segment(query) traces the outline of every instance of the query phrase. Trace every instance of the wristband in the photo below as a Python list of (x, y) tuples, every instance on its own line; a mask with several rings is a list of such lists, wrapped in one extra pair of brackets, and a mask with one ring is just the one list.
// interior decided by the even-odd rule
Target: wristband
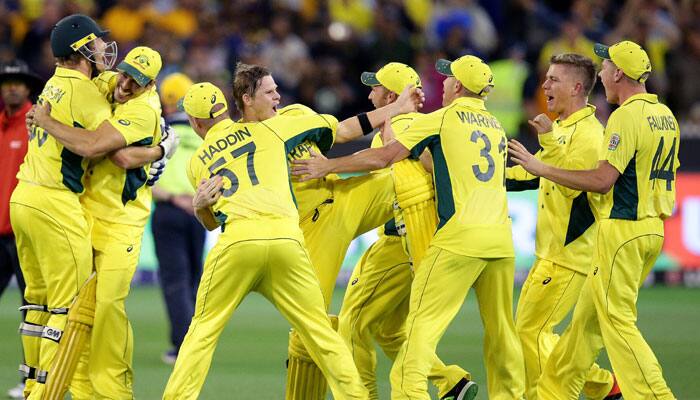
[(371, 133), (374, 129), (372, 126), (366, 113), (362, 113), (357, 115), (362, 131), (363, 135), (367, 135)]

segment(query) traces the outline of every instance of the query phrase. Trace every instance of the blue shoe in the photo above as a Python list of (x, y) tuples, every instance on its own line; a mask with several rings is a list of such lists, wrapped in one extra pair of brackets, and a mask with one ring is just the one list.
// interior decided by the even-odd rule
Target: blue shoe
[(476, 396), (478, 392), (478, 386), (476, 383), (465, 378), (462, 378), (450, 391), (441, 398), (441, 400), (473, 400)]

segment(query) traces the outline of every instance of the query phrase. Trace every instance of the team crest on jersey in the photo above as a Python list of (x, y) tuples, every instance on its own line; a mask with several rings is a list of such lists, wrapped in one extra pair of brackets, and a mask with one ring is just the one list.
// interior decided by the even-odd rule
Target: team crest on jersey
[(620, 137), (619, 135), (615, 133), (616, 134), (612, 134), (608, 147), (608, 150), (613, 151), (617, 148), (620, 142)]

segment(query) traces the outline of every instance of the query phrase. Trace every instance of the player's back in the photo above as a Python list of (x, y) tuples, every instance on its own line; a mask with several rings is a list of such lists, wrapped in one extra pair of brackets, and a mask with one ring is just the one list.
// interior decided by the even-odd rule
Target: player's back
[[(39, 102), (48, 102), (51, 106), (51, 116), (65, 125), (95, 130), (99, 124), (111, 115), (111, 108), (88, 77), (77, 71), (57, 66), (55, 73), (46, 84), (39, 98)], [(41, 128), (34, 128), (29, 135), (28, 152), (17, 176), (19, 180), (40, 186), (52, 188), (69, 190), (75, 193), (84, 192), (83, 179), (87, 164), (87, 160), (71, 152)]]
[(480, 257), (513, 257), (513, 249), (510, 219), (508, 215), (505, 181), (506, 139), (505, 133), (496, 118), (487, 112), (482, 99), (462, 97), (438, 111), (416, 119), (406, 132), (397, 138), (401, 143), (407, 142), (405, 137), (423, 131), (428, 136), (413, 148), (414, 155), (420, 154), (425, 147), (429, 148), (433, 157), (434, 177), (439, 219), (438, 230), (431, 244), (465, 255)]
[(229, 238), (234, 241), (250, 239), (265, 239), (287, 237), (303, 241), (299, 224), (299, 217), (291, 187), (290, 176), (287, 160), (287, 153), (302, 141), (311, 140), (325, 150), (332, 144), (337, 123), (333, 117), (317, 115), (290, 117), (277, 116), (262, 122), (236, 122), (226, 119), (213, 126), (207, 134), (202, 144), (191, 159), (188, 174), (194, 186), (214, 174), (222, 176), (224, 183), (222, 195), (213, 207), (216, 217), (225, 224), (225, 232), (230, 231)]
[[(323, 178), (300, 181), (300, 177), (292, 176), (292, 187), (297, 203), (299, 214), (302, 219), (306, 216), (312, 215), (318, 206), (332, 197), (333, 181), (339, 179), (339, 176), (335, 174), (330, 174)], [(288, 152), (287, 157), (289, 164), (295, 160), (306, 159), (310, 158), (311, 150), (317, 153), (321, 152), (317, 144), (309, 140), (305, 140), (294, 147)], [(283, 108), (278, 111), (278, 115), (288, 117), (313, 115), (317, 113), (307, 106), (300, 104), (292, 104)]]
[(660, 218), (664, 219), (672, 214), (675, 200), (675, 179), (678, 166), (678, 153), (680, 142), (680, 133), (677, 121), (668, 107), (659, 102), (656, 95), (648, 94), (639, 94), (629, 98), (610, 116), (606, 129), (606, 137), (602, 151), (603, 157), (619, 171), (620, 175), (611, 190), (606, 194), (592, 195), (592, 202), (598, 218), (633, 220), (642, 220), (648, 218)]

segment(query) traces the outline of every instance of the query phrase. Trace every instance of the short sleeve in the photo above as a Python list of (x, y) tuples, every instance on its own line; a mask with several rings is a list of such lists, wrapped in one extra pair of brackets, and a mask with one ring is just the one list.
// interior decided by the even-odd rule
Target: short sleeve
[(603, 141), (601, 148), (601, 159), (607, 161), (622, 174), (627, 167), (629, 162), (634, 155), (636, 148), (636, 140), (635, 131), (626, 125), (625, 121), (629, 119), (625, 114), (624, 109), (617, 109), (610, 117), (607, 124)]
[(439, 136), (440, 125), (442, 120), (442, 114), (431, 113), (417, 117), (412, 122), (403, 132), (397, 134), (396, 140), (409, 150), (414, 158), (418, 158), (425, 149), (435, 137)]
[(313, 115), (295, 116), (278, 116), (263, 122), (263, 124), (273, 131), (279, 137), (283, 140), (288, 152), (299, 144), (307, 140), (316, 143), (319, 148), (322, 152), (328, 151), (332, 146), (335, 140), (338, 125), (338, 121), (334, 116), (325, 114), (311, 114)]
[(101, 73), (96, 77), (92, 81), (97, 87), (99, 91), (102, 95), (108, 102), (112, 101), (113, 94), (116, 87), (118, 73), (113, 71), (106, 71)]
[(75, 86), (71, 106), (71, 110), (75, 110), (74, 121), (78, 124), (80, 128), (84, 128), (88, 130), (96, 130), (100, 124), (112, 116), (111, 106), (107, 101), (99, 92), (94, 84), (90, 81), (84, 80)]
[(158, 114), (146, 103), (141, 103), (129, 104), (127, 103), (117, 108), (112, 118), (107, 121), (125, 138), (127, 145), (148, 145), (153, 144), (155, 132), (158, 125)]

